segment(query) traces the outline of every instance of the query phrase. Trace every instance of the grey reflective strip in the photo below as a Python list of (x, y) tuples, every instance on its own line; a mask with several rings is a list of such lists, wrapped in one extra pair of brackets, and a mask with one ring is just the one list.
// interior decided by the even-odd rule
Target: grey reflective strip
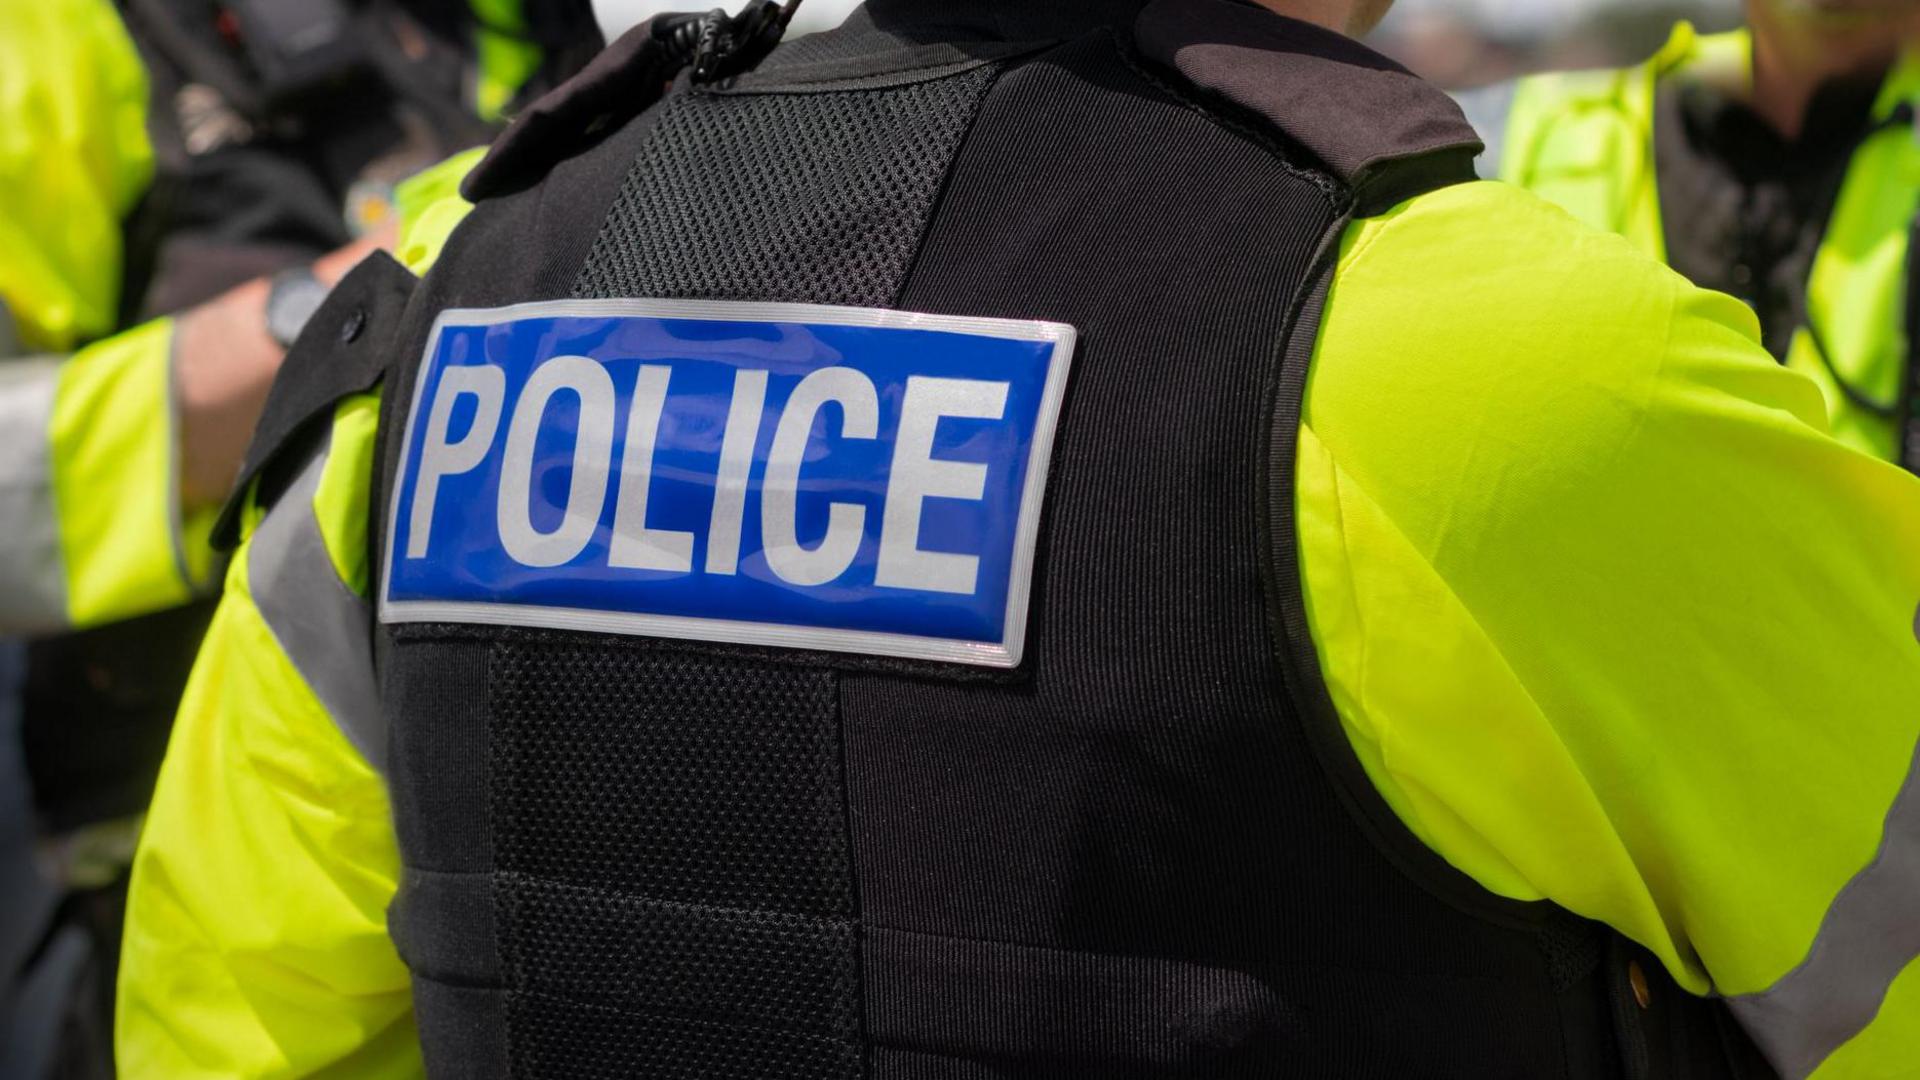
[(52, 485), (50, 429), (60, 372), (60, 357), (43, 357), (0, 362), (0, 634), (32, 634), (64, 629), (68, 623), (66, 589)]
[(1478, 88), (1451, 92), (1453, 96), (1487, 148), (1476, 160), (1476, 171), (1482, 179), (1498, 179), (1509, 116), (1518, 85), (1515, 79)]
[(192, 573), (186, 551), (181, 504), (181, 448), (178, 379), (178, 351), (179, 334), (176, 326), (169, 334), (166, 380), (168, 436), (168, 490), (175, 495), (168, 500), (168, 517), (171, 544), (176, 573), (183, 586), (195, 593), (206, 592), (215, 574), (209, 574), (209, 580), (196, 579)]
[(249, 543), (248, 574), (253, 600), (283, 650), (351, 744), (379, 771), (385, 772), (386, 727), (377, 692), (371, 651), (371, 610), (369, 601), (354, 594), (337, 576), (313, 509), (313, 499), (327, 457), (317, 453), (290, 488), (278, 499)]
[(1730, 998), (1729, 1005), (1785, 1080), (1800, 1080), (1812, 1074), (1829, 1056), (1872, 1023), (1894, 979), (1920, 956), (1920, 753), (1919, 749), (1887, 819), (1881, 846), (1873, 861), (1845, 885), (1828, 911), (1806, 959), (1765, 992)]

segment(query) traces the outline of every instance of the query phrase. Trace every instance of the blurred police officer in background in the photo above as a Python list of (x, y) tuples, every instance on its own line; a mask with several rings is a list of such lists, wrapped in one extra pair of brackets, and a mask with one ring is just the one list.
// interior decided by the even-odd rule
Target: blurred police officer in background
[(1914, 130), (1920, 90), (1920, 0), (1746, 0), (1747, 29), (1704, 38), (1682, 23), (1658, 55), (1630, 69), (1542, 75), (1463, 96), (1472, 119), (1497, 145), (1481, 166), (1561, 205), (1589, 224), (1621, 234), (1700, 285), (1735, 295), (1756, 311), (1768, 351), (1821, 386), (1836, 437), (1863, 450), (1920, 471), (1920, 428), (1914, 402), (1920, 295), (1910, 268), (1920, 191), (1920, 142)]
[(288, 357), (215, 538), (241, 541), (174, 734), (136, 864), (120, 991), (118, 1053), (129, 1074), (655, 1077), (1886, 1076), (1920, 1059), (1919, 850), (1920, 480), (1831, 438), (1817, 387), (1765, 355), (1752, 313), (1511, 186), (1472, 180), (1479, 143), (1450, 99), (1351, 39), (1388, 5), (1337, 0), (873, 0), (836, 31), (773, 48), (785, 11), (654, 18), (524, 113), (464, 184), (475, 205), (422, 282), (377, 254), (339, 285)]
[[(417, 237), (434, 229), (422, 213), (474, 158), (407, 180), (453, 151), (487, 142), (505, 110), (573, 68), (598, 42), (582, 8), (523, 11), (511, 0), (474, 4), (251, 0), (219, 5), (188, 0), (59, 0), (0, 9), (0, 634), (47, 635), (31, 647), (22, 703), (18, 647), (0, 645), (7, 825), (5, 890), (8, 1038), (0, 1072), (37, 1070), (51, 1020), (35, 1011), (66, 1000), (61, 983), (95, 981), (109, 1001), (119, 902), (137, 812), (145, 807), (177, 699), (211, 605), (192, 604), (215, 585), (206, 530), (229, 487), (285, 346), (342, 271), (393, 237), (400, 217)], [(106, 1046), (105, 1013), (88, 1016), (83, 1001), (67, 1051)], [(37, 883), (22, 861), (37, 829), (55, 884)], [(84, 926), (97, 938), (103, 967), (87, 975)], [(24, 745), (34, 804), (29, 814), (17, 745)], [(84, 1073), (90, 1065), (71, 1059), (56, 1067)]]

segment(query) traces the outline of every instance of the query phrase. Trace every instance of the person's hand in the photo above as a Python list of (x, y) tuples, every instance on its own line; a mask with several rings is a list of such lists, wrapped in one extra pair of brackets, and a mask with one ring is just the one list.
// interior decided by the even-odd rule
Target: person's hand
[(397, 241), (397, 224), (390, 216), (385, 223), (354, 242), (317, 259), (312, 267), (315, 276), (330, 288), (366, 257), (376, 251), (392, 251)]
[[(180, 498), (187, 509), (209, 505), (226, 499), (284, 354), (267, 330), (266, 307), (270, 286), (267, 278), (251, 280), (177, 317), (174, 345), (174, 380), (179, 422)], [(390, 225), (315, 261), (313, 274), (330, 287), (373, 251), (392, 249), (396, 230)]]

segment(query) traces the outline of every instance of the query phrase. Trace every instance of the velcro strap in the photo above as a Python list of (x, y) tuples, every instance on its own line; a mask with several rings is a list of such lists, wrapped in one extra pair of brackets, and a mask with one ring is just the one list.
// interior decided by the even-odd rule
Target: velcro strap
[(1485, 147), (1454, 99), (1409, 71), (1341, 34), (1300, 21), (1278, 19), (1256, 6), (1213, 0), (1155, 0), (1144, 8), (1135, 25), (1135, 41), (1144, 57), (1172, 69), (1189, 82), (1240, 107), (1313, 153), (1352, 193), (1359, 216), (1376, 214), (1414, 195), (1474, 179), (1473, 160)]
[(388, 911), (389, 930), (404, 961), (415, 974), (458, 985), (473, 986), (501, 985), (503, 979), (497, 945), (493, 875), (488, 872), (442, 872), (406, 867), (402, 885)]
[(269, 476), (283, 449), (306, 433), (342, 399), (371, 389), (381, 380), (391, 359), (389, 350), (418, 279), (383, 251), (368, 257), (336, 285), (290, 349), (272, 387), (233, 490), (214, 527), (212, 542), (216, 549), (228, 552), (238, 545), (245, 494), (254, 481)]

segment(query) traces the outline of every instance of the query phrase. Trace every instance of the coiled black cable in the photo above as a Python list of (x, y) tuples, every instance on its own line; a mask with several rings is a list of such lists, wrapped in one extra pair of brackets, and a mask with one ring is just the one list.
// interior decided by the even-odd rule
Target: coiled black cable
[[(1800, 303), (1801, 324), (1806, 331), (1813, 352), (1844, 397), (1857, 408), (1885, 419), (1899, 419), (1905, 412), (1905, 394), (1890, 403), (1877, 400), (1850, 382), (1838, 369), (1834, 362), (1825, 337), (1812, 318), (1810, 298), (1803, 292)], [(1876, 125), (1868, 134), (1869, 138), (1888, 128), (1913, 126), (1915, 122), (1914, 109), (1909, 103), (1901, 103), (1887, 118)], [(1907, 327), (1908, 335), (1920, 333), (1920, 327)], [(1915, 253), (1909, 253), (1910, 266)]]
[(712, 83), (749, 71), (778, 45), (802, 0), (752, 0), (736, 17), (719, 8), (700, 15), (688, 15), (662, 23), (655, 35), (676, 67), (691, 67), (695, 83)]

